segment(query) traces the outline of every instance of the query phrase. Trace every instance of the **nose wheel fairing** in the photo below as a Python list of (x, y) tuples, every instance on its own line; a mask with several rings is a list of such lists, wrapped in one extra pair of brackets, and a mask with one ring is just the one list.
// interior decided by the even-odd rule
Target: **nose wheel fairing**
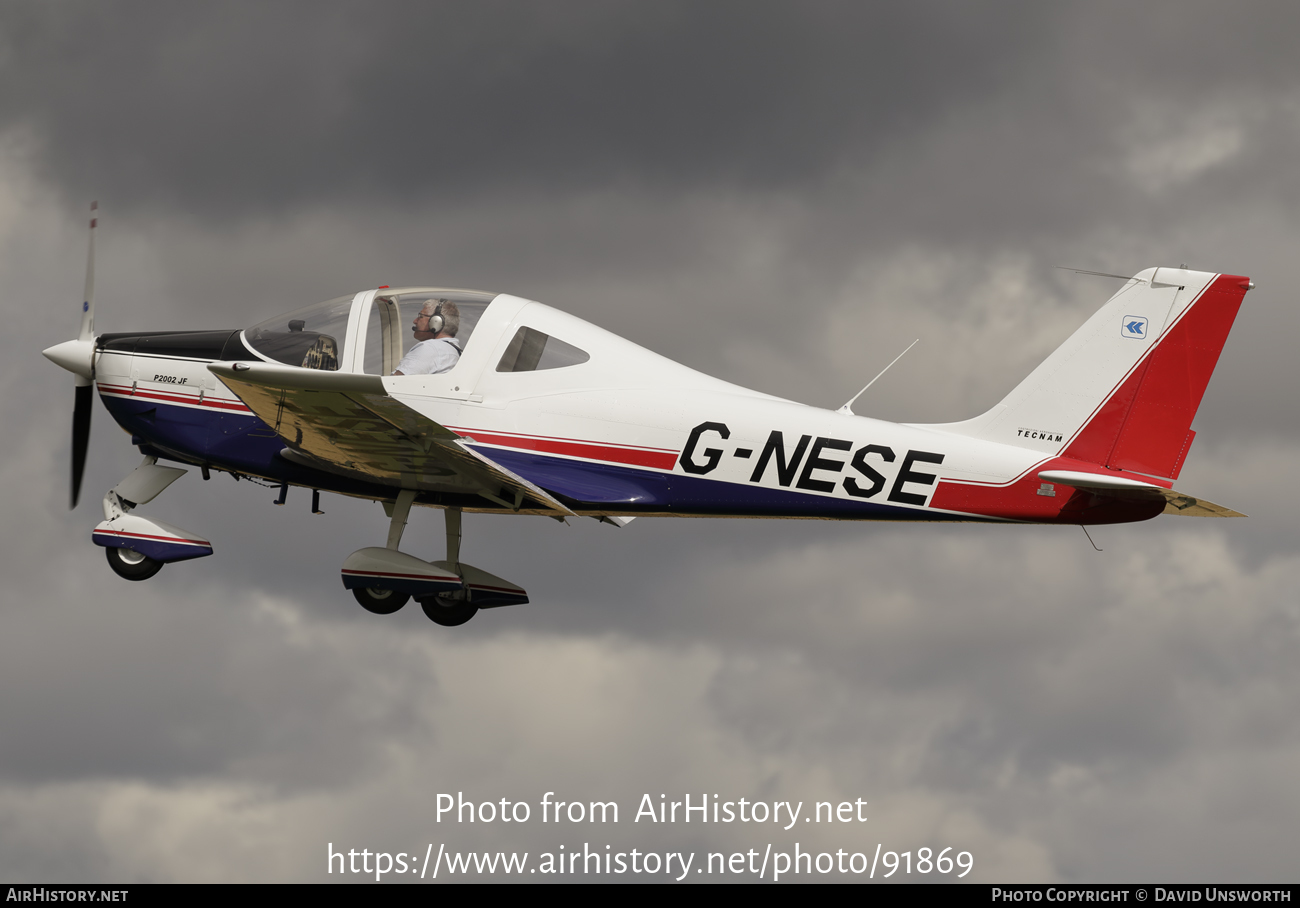
[(110, 520), (103, 521), (93, 530), (92, 539), (96, 545), (108, 548), (127, 548), (158, 562), (167, 563), (208, 556), (214, 553), (211, 544), (200, 537), (160, 521), (129, 514), (125, 514)]
[[(145, 559), (162, 564), (207, 556), (213, 553), (212, 545), (206, 539), (161, 521), (129, 513), (137, 506), (151, 501), (187, 471), (182, 469), (157, 465), (155, 456), (145, 457), (141, 465), (109, 491), (103, 499), (104, 520), (97, 525), (92, 533), (92, 541), (101, 547), (128, 550)], [(129, 574), (135, 560), (129, 556), (120, 561)], [(128, 576), (128, 579), (147, 579), (143, 576)], [(120, 575), (127, 576), (114, 565)]]

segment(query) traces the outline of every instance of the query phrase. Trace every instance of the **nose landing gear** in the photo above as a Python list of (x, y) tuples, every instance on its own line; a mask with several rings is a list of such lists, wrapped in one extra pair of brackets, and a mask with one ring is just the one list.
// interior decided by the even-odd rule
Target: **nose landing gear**
[(137, 506), (151, 500), (187, 471), (178, 468), (159, 466), (155, 457), (148, 456), (141, 465), (107, 493), (103, 501), (104, 520), (95, 527), (92, 537), (94, 543), (105, 548), (109, 565), (118, 576), (131, 581), (142, 581), (153, 577), (167, 563), (212, 555), (211, 544), (198, 536), (165, 523), (129, 513)]

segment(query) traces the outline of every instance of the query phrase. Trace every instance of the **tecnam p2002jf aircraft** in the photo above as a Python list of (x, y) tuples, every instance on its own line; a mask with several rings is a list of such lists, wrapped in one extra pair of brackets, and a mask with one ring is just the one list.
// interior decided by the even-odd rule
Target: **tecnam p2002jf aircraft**
[[(1190, 426), (1245, 292), (1253, 286), (1246, 277), (1163, 267), (1129, 277), (1104, 306), (991, 410), (966, 422), (932, 425), (896, 424), (783, 400), (704, 375), (554, 308), (515, 296), (434, 287), (378, 288), (339, 297), (241, 330), (99, 334), (93, 331), (93, 223), (80, 336), (44, 351), (47, 357), (76, 375), (72, 491), (75, 506), (88, 439), (92, 387), (144, 456), (144, 462), (106, 494), (94, 539), (119, 575), (136, 581), (152, 576), (163, 564), (212, 554), (203, 537), (134, 513), (185, 472), (160, 459), (278, 484), (281, 504), (290, 486), (309, 488), (317, 512), (320, 490), (381, 501), (391, 519), (386, 545), (360, 549), (342, 563), (342, 582), (370, 612), (390, 613), (414, 596), (435, 623), (460, 625), (482, 608), (525, 603), (524, 589), (459, 560), (462, 511), (596, 518), (619, 526), (640, 515), (1099, 524), (1144, 520), (1162, 514), (1237, 516), (1235, 512), (1172, 489), (1194, 436)], [(393, 374), (408, 349), (409, 323), (423, 309), (458, 313), (455, 335), (462, 352), (449, 370), (435, 374)], [(398, 550), (412, 504), (446, 510), (446, 559), (430, 562)]]

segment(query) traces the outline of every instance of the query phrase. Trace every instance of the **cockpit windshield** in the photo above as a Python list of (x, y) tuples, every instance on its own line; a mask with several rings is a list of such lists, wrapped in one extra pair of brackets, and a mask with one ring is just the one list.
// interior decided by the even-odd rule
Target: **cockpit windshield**
[(247, 330), (245, 334), (247, 341), (256, 351), (269, 358), (290, 365), (333, 371), (340, 369), (349, 317), (355, 294), (350, 294), (270, 319)]
[[(391, 375), (405, 362), (404, 374), (427, 374), (453, 371), (486, 308), (496, 295), (479, 291), (438, 288), (382, 288), (371, 297), (367, 294), (342, 296), (269, 319), (243, 332), (251, 348), (268, 359), (299, 367), (331, 371), (359, 369), (367, 373)], [(425, 341), (431, 342), (412, 353), (414, 347)], [(349, 335), (349, 325), (353, 325), (356, 336)], [(366, 311), (354, 312), (354, 307), (365, 307)]]

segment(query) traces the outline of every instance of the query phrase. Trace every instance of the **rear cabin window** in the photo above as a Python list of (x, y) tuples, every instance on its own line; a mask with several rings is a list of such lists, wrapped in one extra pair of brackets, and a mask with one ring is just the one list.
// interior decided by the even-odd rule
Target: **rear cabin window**
[(588, 353), (572, 345), (528, 327), (520, 327), (496, 367), (496, 372), (527, 372), (561, 368), (587, 362), (590, 358)]

